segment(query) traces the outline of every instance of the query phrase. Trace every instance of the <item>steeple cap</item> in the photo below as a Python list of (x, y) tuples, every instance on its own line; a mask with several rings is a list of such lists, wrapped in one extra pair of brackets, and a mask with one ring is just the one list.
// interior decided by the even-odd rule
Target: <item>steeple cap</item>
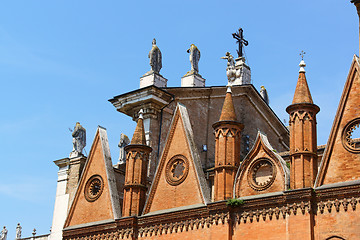
[(235, 110), (233, 102), (232, 95), (231, 87), (229, 84), (227, 87), (227, 91), (226, 93), (224, 102), (221, 114), (219, 121), (237, 121)]
[(140, 145), (146, 145), (146, 141), (144, 128), (143, 119), (143, 112), (142, 108), (139, 112), (139, 116), (135, 130), (131, 141), (131, 145), (135, 145), (133, 144)]
[(313, 101), (311, 95), (306, 78), (305, 74), (305, 70), (304, 68), (306, 65), (303, 59), (300, 63), (299, 65), (300, 67), (298, 80), (292, 104), (305, 103), (309, 103), (313, 104)]

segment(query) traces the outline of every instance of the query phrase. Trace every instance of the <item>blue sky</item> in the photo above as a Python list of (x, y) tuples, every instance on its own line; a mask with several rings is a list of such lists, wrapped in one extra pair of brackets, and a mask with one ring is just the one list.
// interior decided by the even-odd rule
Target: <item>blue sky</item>
[(21, 0), (17, 1), (0, 1), (0, 100), (1, 104), (0, 125), (1, 172), (0, 177), (0, 226), (6, 225), (9, 230), (9, 238), (14, 238), (17, 221), (23, 225), (23, 236), (30, 236), (34, 227), (42, 234), (48, 233), (51, 226), (56, 187), (57, 169), (53, 161), (68, 156), (73, 147), (70, 130), (78, 120), (87, 130), (88, 153), (98, 124), (107, 128), (113, 162), (117, 162), (118, 154), (117, 145), (121, 131), (131, 137), (136, 125), (131, 119), (117, 112), (107, 100), (114, 96), (139, 88), (139, 77), (150, 69), (147, 56), (154, 36), (163, 56), (162, 75), (168, 79), (168, 86), (180, 86), (180, 78), (191, 68), (186, 51), (193, 42), (202, 51), (199, 65), (200, 73), (206, 80), (206, 86), (226, 85), (226, 61), (219, 59), (228, 51), (236, 56), (236, 44), (231, 34), (241, 27), (249, 44), (245, 51), (252, 73), (253, 84), (258, 90), (262, 84), (267, 88), (271, 106), (281, 119), (289, 119), (285, 109), (291, 102), (297, 81), (301, 49), (306, 52), (307, 78), (314, 101), (322, 109), (318, 115), (318, 145), (326, 143), (344, 83), (354, 54), (358, 54), (358, 19), (355, 8), (348, 0), (313, 0), (293, 1), (285, 0), (263, 1), (144, 1), (68, 1)]

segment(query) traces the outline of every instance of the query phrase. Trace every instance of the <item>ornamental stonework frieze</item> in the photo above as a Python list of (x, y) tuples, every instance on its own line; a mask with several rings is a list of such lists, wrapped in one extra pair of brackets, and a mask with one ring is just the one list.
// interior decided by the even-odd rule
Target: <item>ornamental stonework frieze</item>
[(165, 234), (170, 234), (183, 232), (188, 231), (196, 230), (202, 228), (209, 228), (213, 225), (216, 225), (228, 223), (229, 219), (229, 212), (225, 212), (221, 213), (218, 213), (210, 215), (206, 217), (203, 217), (173, 222), (163, 223), (152, 225), (142, 226), (140, 225), (138, 233), (138, 237), (148, 237), (160, 235)]
[(347, 212), (350, 207), (353, 210), (351, 211), (355, 211), (358, 204), (360, 204), (360, 198), (350, 197), (352, 198), (347, 198), (321, 201), (317, 203), (317, 212), (321, 213), (322, 214), (326, 213), (330, 213), (334, 211), (338, 212), (342, 210), (346, 212)]
[(251, 223), (255, 221), (259, 222), (261, 218), (264, 222), (267, 218), (270, 220), (283, 218), (285, 219), (287, 215), (293, 215), (310, 213), (312, 210), (310, 201), (305, 201), (307, 202), (302, 201), (297, 203), (287, 204), (283, 206), (279, 206), (259, 209), (243, 210), (235, 213), (235, 220), (238, 224), (245, 223)]

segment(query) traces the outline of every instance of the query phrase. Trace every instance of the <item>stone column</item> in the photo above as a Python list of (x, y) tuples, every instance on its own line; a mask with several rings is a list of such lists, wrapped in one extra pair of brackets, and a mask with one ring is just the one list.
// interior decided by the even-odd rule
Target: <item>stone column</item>
[(356, 6), (358, 15), (359, 17), (359, 57), (360, 55), (360, 0), (351, 0), (352, 3)]
[(62, 232), (63, 228), (67, 215), (69, 204), (69, 195), (67, 192), (68, 177), (69, 169), (69, 165), (70, 163), (69, 158), (59, 159), (53, 162), (59, 167), (57, 185), (56, 195), (54, 208), (52, 225), (51, 229), (51, 233), (49, 237), (52, 240), (62, 240)]
[(70, 209), (71, 204), (73, 199), (76, 192), (75, 192), (77, 188), (82, 172), (84, 166), (87, 158), (82, 155), (77, 157), (71, 158), (69, 160), (69, 172), (68, 177), (67, 190), (66, 190), (69, 195), (69, 199), (70, 203), (68, 208)]

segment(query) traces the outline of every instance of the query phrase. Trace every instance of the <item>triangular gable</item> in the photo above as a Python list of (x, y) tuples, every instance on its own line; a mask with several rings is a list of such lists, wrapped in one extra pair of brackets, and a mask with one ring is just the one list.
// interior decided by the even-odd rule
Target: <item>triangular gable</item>
[[(356, 124), (360, 122), (360, 79), (359, 70), (360, 70), (358, 57), (354, 55), (351, 67), (344, 88), (332, 127), (330, 135), (321, 163), (319, 172), (315, 184), (316, 187), (326, 184), (356, 180), (360, 179), (360, 152), (355, 149), (349, 148), (349, 135), (346, 134), (352, 133), (350, 127), (358, 125)], [(355, 148), (359, 150), (359, 146)]]
[(263, 134), (259, 131), (253, 147), (246, 156), (239, 167), (235, 180), (234, 187), (234, 197), (237, 198), (245, 196), (248, 196), (273, 192), (286, 191), (289, 187), (290, 177), (290, 173), (289, 169), (286, 165), (286, 163), (278, 153), (273, 149), (268, 140), (267, 136)]
[(119, 198), (116, 186), (116, 181), (111, 159), (106, 129), (99, 126), (96, 133), (88, 158), (80, 179), (69, 213), (65, 222), (65, 228), (71, 226), (105, 220), (120, 218), (121, 213), (120, 208)]
[(185, 106), (178, 104), (173, 118), (166, 142), (150, 191), (149, 196), (144, 209), (144, 214), (161, 210), (168, 209), (197, 204), (206, 204), (209, 200), (209, 192), (204, 173), (201, 166), (200, 159), (193, 137), (193, 134), (188, 114)]

